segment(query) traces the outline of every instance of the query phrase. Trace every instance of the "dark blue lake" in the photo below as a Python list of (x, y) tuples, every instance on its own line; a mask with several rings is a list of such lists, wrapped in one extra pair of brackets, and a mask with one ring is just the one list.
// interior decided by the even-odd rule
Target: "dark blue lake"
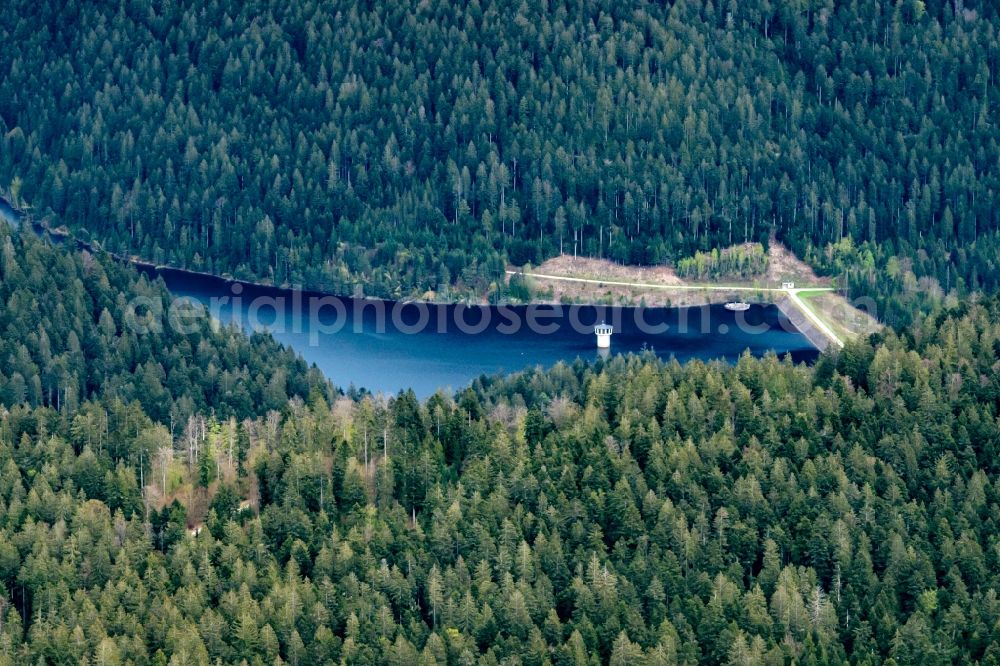
[[(722, 359), (734, 361), (746, 351), (759, 356), (771, 351), (800, 363), (814, 360), (819, 352), (774, 305), (752, 305), (747, 312), (732, 312), (719, 305), (688, 308), (644, 308), (589, 306), (483, 306), (441, 305), (348, 298), (247, 284), (212, 276), (142, 265), (136, 267), (150, 276), (162, 277), (172, 294), (203, 305), (215, 317), (225, 323), (235, 322), (247, 330), (266, 330), (318, 368), (339, 387), (357, 386), (375, 392), (394, 393), (410, 387), (423, 398), (440, 389), (459, 389), (481, 375), (518, 371), (535, 366), (549, 367), (560, 361), (593, 360), (599, 356), (593, 326), (604, 321), (614, 326), (610, 354), (651, 350), (664, 359)], [(17, 225), (21, 216), (0, 197), (0, 217)]]
[(6, 200), (0, 197), (0, 219), (6, 220), (15, 227), (19, 226), (20, 218), (20, 214), (16, 211), (13, 208)]
[(666, 359), (736, 359), (746, 350), (757, 356), (773, 351), (782, 356), (789, 353), (796, 362), (816, 359), (817, 350), (774, 305), (754, 305), (746, 312), (731, 312), (720, 305), (695, 308), (634, 308), (590, 306), (481, 306), (439, 305), (345, 298), (245, 284), (176, 270), (147, 268), (145, 272), (160, 275), (172, 293), (203, 304), (213, 316), (226, 323), (235, 321), (245, 328), (266, 329), (324, 372), (337, 385), (362, 387), (375, 392), (394, 393), (410, 387), (420, 396), (428, 396), (439, 388), (459, 389), (480, 375), (517, 371), (534, 366), (549, 367), (560, 361), (592, 360), (598, 357), (593, 325), (605, 321), (615, 326), (610, 353), (638, 352), (647, 348)]

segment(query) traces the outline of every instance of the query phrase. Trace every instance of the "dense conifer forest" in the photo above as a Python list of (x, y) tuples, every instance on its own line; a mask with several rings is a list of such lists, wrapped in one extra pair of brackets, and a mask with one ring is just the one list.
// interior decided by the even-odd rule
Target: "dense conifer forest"
[[(934, 283), (910, 294), (977, 290), (998, 282), (1000, 159), (998, 10), (995, 2), (971, 0), (827, 0), (675, 1), (660, 3), (576, 1), (367, 3), (197, 1), (92, 3), (81, 0), (14, 0), (0, 21), (0, 184), (20, 178), (20, 193), (41, 216), (49, 212), (122, 252), (176, 265), (351, 293), (358, 282), (375, 295), (403, 296), (449, 285), (480, 294), (503, 292), (503, 267), (539, 261), (560, 251), (641, 264), (659, 263), (746, 241), (780, 239), (824, 269), (843, 275), (856, 294), (895, 294), (881, 279), (892, 256), (906, 262), (897, 274)], [(827, 251), (848, 238), (859, 253)], [(904, 317), (907, 308), (887, 308), (890, 318)]]
[[(1000, 160), (998, 9), (986, 0), (796, 0), (609, 2), (551, 0), (391, 3), (10, 0), (0, 16), (0, 190), (16, 206), (95, 242), (90, 252), (50, 243), (0, 221), (0, 666), (27, 664), (421, 664), (430, 665), (1000, 664)], [(671, 263), (688, 279), (760, 275), (775, 238), (856, 295), (876, 298), (885, 331), (824, 352), (811, 367), (771, 356), (679, 365), (642, 353), (482, 379), (454, 394), (377, 396), (339, 389), (267, 335), (248, 335), (173, 303), (166, 289), (101, 250), (218, 273), (345, 292), (406, 296), (448, 286), (454, 293), (505, 296), (504, 268), (573, 253), (635, 264)]]
[(201, 323), (193, 335), (168, 339), (127, 326), (115, 297), (164, 292), (109, 260), (2, 235), (3, 373), (0, 377), (0, 662), (132, 664), (263, 663), (523, 664), (1000, 663), (1000, 530), (1000, 298), (976, 299), (820, 358), (814, 367), (746, 356), (737, 363), (665, 363), (650, 356), (618, 357), (477, 382), (454, 396), (439, 394), (421, 403), (408, 391), (387, 399), (339, 395), (270, 341)]
[(281, 348), (267, 335), (246, 336), (242, 330), (213, 325), (203, 313), (171, 299), (161, 283), (151, 283), (130, 268), (90, 254), (55, 250), (28, 232), (12, 235), (9, 226), (0, 223), (0, 373), (0, 401), (7, 405), (24, 404), (72, 411), (94, 396), (106, 396), (122, 403), (139, 402), (145, 412), (156, 420), (177, 424), (196, 413), (212, 410), (226, 417), (246, 418), (263, 410), (280, 408), (290, 397), (306, 398), (311, 390), (328, 391), (325, 380), (292, 352)]

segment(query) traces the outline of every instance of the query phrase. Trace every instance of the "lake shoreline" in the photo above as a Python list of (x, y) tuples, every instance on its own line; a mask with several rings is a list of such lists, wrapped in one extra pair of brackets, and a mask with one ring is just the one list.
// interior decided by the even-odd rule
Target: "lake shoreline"
[[(484, 308), (570, 308), (574, 307), (621, 309), (664, 310), (685, 310), (710, 307), (722, 304), (732, 299), (724, 292), (713, 293), (709, 291), (700, 292), (696, 289), (691, 292), (697, 298), (677, 303), (670, 302), (650, 304), (620, 302), (614, 303), (599, 299), (568, 302), (564, 300), (537, 298), (524, 302), (506, 301), (493, 304), (486, 299), (457, 301), (414, 298), (394, 299), (362, 294), (344, 294), (296, 285), (280, 285), (153, 262), (134, 255), (124, 255), (106, 249), (97, 241), (85, 241), (64, 228), (53, 228), (44, 221), (39, 222), (31, 220), (26, 213), (15, 208), (6, 200), (0, 197), (0, 204), (4, 204), (17, 219), (13, 219), (8, 215), (0, 215), (16, 227), (27, 218), (34, 232), (46, 235), (56, 242), (71, 241), (79, 249), (95, 254), (105, 254), (117, 261), (134, 266), (150, 278), (157, 277), (166, 281), (165, 275), (215, 281), (229, 285), (240, 285), (242, 289), (269, 290), (281, 295), (297, 295), (307, 298), (327, 298), (385, 304), (390, 307), (401, 305), (419, 305), (449, 308), (461, 306)], [(773, 305), (814, 348), (822, 353), (829, 344), (829, 340), (812, 326), (808, 320), (784, 299), (768, 299), (765, 291), (754, 293), (754, 304), (763, 307)], [(508, 272), (516, 272), (515, 267), (510, 267)]]
[(455, 391), (482, 377), (521, 372), (527, 368), (552, 367), (559, 363), (594, 362), (607, 357), (608, 349), (597, 350), (593, 327), (603, 322), (614, 325), (611, 354), (652, 353), (664, 360), (735, 363), (743, 354), (789, 356), (795, 363), (812, 363), (820, 354), (817, 344), (773, 303), (754, 304), (747, 313), (730, 312), (719, 304), (648, 305), (604, 303), (571, 303), (538, 298), (526, 303), (444, 302), (416, 298), (395, 300), (362, 295), (346, 296), (319, 290), (282, 286), (166, 265), (108, 251), (97, 241), (84, 241), (62, 227), (52, 228), (49, 220), (35, 221), (30, 214), (19, 217), (22, 231), (30, 230), (43, 239), (127, 264), (151, 280), (161, 280), (173, 299), (163, 321), (172, 324), (173, 303), (197, 302), (207, 316), (223, 325), (236, 325), (247, 333), (266, 332), (324, 373), (333, 383), (344, 388), (352, 386), (387, 395), (410, 389), (425, 398), (440, 390)]

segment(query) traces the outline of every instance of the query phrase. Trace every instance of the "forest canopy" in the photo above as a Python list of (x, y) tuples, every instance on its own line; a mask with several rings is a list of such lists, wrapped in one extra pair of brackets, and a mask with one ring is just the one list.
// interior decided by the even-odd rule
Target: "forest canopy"
[[(0, 221), (0, 664), (372, 664), (584, 666), (741, 664), (1000, 665), (1000, 147), (1000, 13), (992, 0), (677, 0), (655, 3), (578, 0), (370, 2), (8, 0), (0, 25), (0, 194), (30, 215), (92, 242), (86, 251), (50, 243)], [(498, 299), (529, 292), (523, 280), (505, 284), (504, 270), (565, 252), (633, 264), (671, 264), (689, 280), (760, 276), (777, 239), (853, 295), (874, 297), (886, 330), (821, 354), (813, 366), (746, 354), (736, 362), (665, 362), (646, 352), (480, 379), (455, 394), (375, 396), (338, 390), (288, 348), (195, 314), (187, 328), (151, 325), (171, 304), (166, 287), (105, 252), (221, 274), (337, 292), (403, 297), (433, 292)]]
[[(811, 368), (774, 357), (681, 365), (646, 355), (567, 365), (481, 381), (453, 396), (337, 397), (314, 387), (307, 396), (270, 403), (270, 387), (252, 397), (255, 413), (245, 416), (203, 376), (162, 385), (167, 401), (200, 395), (215, 411), (194, 413), (172, 437), (140, 400), (121, 401), (122, 369), (85, 364), (97, 388), (74, 402), (0, 397), (0, 663), (127, 663), (574, 664), (1000, 664), (1000, 528), (1000, 300), (993, 298), (922, 318), (909, 328), (827, 353)], [(28, 244), (24, 266), (58, 260), (87, 284), (102, 273), (120, 281), (120, 268)], [(13, 272), (7, 263), (3, 283), (15, 281), (22, 297), (51, 288), (42, 270)], [(89, 306), (66, 320), (110, 330), (104, 311)], [(244, 347), (250, 367), (280, 353), (259, 341)], [(53, 356), (73, 361), (74, 345), (53, 334)], [(199, 347), (180, 344), (173, 364), (194, 364)], [(122, 332), (118, 343), (144, 347), (144, 340)]]
[[(247, 335), (237, 327), (221, 327), (202, 310), (185, 308), (185, 301), (175, 301), (160, 282), (151, 282), (131, 267), (88, 252), (70, 252), (36, 239), (30, 231), (15, 233), (0, 220), (0, 403), (11, 405), (24, 404), (74, 412), (84, 401), (99, 397), (140, 404), (145, 412), (159, 422), (180, 424), (196, 413), (215, 412), (221, 417), (243, 418), (283, 406), (291, 397), (306, 398), (314, 390), (326, 395), (331, 390), (326, 380), (292, 351), (280, 346), (268, 335)], [(169, 319), (171, 312), (186, 315)]]
[[(451, 285), (481, 295), (502, 293), (504, 268), (567, 252), (643, 264), (660, 263), (743, 242), (779, 238), (826, 270), (848, 275), (855, 293), (879, 292), (890, 256), (912, 262), (915, 279), (933, 279), (944, 292), (978, 290), (997, 282), (1000, 174), (997, 5), (985, 0), (746, 1), (604, 2), (336, 3), (215, 0), (162, 3), (133, 0), (116, 5), (60, 0), (12, 0), (0, 23), (0, 66), (0, 184), (20, 178), (24, 201), (125, 254), (140, 254), (151, 261), (348, 293), (360, 282), (373, 295), (403, 296)], [(848, 239), (863, 250), (847, 267), (830, 260), (824, 248)]]

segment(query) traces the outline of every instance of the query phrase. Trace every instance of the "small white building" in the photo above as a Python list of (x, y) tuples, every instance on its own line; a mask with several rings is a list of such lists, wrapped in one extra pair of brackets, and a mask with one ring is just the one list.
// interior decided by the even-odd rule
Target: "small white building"
[(782, 282), (782, 289), (787, 290), (793, 290), (795, 287), (795, 283), (793, 282)]
[(611, 338), (613, 331), (613, 327), (603, 322), (595, 327), (595, 334), (597, 337), (597, 347), (600, 349), (605, 349), (610, 348)]

